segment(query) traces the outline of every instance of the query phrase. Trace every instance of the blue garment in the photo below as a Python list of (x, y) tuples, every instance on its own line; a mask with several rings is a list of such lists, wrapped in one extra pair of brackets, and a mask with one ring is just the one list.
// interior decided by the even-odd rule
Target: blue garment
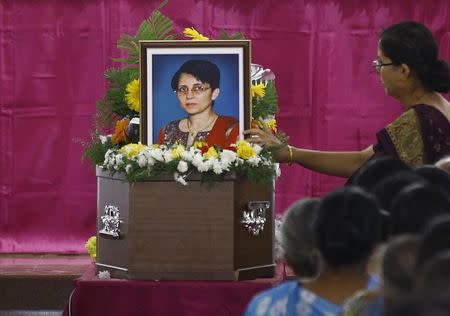
[(299, 281), (288, 281), (278, 286), (260, 293), (253, 298), (246, 309), (245, 316), (330, 316), (339, 315), (343, 311), (341, 307), (323, 299), (315, 294), (301, 287)]

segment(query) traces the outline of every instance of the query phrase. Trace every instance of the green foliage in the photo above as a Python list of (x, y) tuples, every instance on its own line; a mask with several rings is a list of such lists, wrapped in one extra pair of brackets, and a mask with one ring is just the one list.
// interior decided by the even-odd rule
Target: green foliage
[(83, 159), (88, 159), (95, 169), (95, 165), (102, 165), (104, 161), (106, 152), (110, 149), (114, 148), (116, 146), (112, 143), (110, 138), (107, 138), (107, 141), (103, 144), (100, 140), (99, 134), (92, 136), (92, 142), (88, 144), (86, 142), (81, 144), (85, 146), (85, 150), (83, 155)]
[(222, 40), (241, 40), (245, 39), (245, 37), (243, 33), (239, 32), (234, 32), (230, 34), (228, 34), (225, 30), (221, 30), (221, 31), (217, 39)]
[(111, 68), (104, 73), (109, 85), (109, 88), (106, 93), (105, 98), (103, 101), (105, 107), (109, 107), (111, 113), (113, 113), (121, 117), (132, 117), (140, 114), (129, 108), (126, 102), (125, 98), (126, 90), (126, 86), (133, 80), (139, 78), (139, 73), (137, 69), (129, 68)]
[(276, 113), (278, 109), (278, 96), (276, 91), (275, 86), (273, 81), (267, 81), (267, 85), (265, 89), (265, 96), (261, 98), (252, 97), (252, 117), (256, 119), (260, 118), (264, 119)]
[(135, 36), (134, 37), (127, 34), (121, 34), (120, 38), (118, 41), (117, 47), (128, 52), (128, 58), (113, 58), (114, 61), (127, 63), (131, 65), (135, 65), (139, 64), (140, 49), (139, 40), (171, 40), (176, 39), (176, 35), (171, 34), (173, 31), (173, 22), (159, 11), (163, 7), (169, 2), (166, 0), (161, 3), (161, 5), (151, 13), (150, 17), (142, 22)]

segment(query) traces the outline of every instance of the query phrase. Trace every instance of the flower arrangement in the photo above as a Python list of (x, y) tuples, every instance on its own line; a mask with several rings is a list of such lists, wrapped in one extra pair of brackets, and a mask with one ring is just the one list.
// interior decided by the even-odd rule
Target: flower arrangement
[(95, 262), (96, 260), (96, 248), (97, 240), (96, 236), (92, 236), (86, 241), (85, 246), (86, 249), (91, 258), (91, 260)]
[[(174, 175), (175, 180), (185, 185), (187, 177), (193, 173), (200, 173), (203, 180), (217, 180), (223, 178), (227, 173), (232, 172), (246, 177), (253, 181), (260, 182), (270, 181), (279, 174), (279, 169), (268, 150), (241, 140), (229, 148), (207, 147), (205, 143), (196, 142), (190, 149), (177, 144), (170, 148), (164, 145), (152, 145), (146, 146), (139, 143), (139, 128), (137, 123), (140, 110), (139, 52), (139, 40), (173, 40), (182, 36), (195, 40), (210, 40), (193, 28), (185, 28), (181, 35), (173, 32), (173, 22), (161, 13), (160, 9), (167, 4), (166, 0), (141, 24), (135, 36), (122, 34), (118, 42), (118, 48), (128, 52), (128, 58), (113, 58), (114, 61), (125, 63), (124, 67), (105, 70), (105, 77), (108, 83), (108, 88), (103, 99), (97, 102), (97, 112), (94, 129), (90, 142), (81, 142), (85, 146), (84, 157), (89, 159), (92, 163), (112, 172), (124, 172), (129, 181), (138, 181), (161, 175)], [(251, 86), (252, 106), (252, 117), (254, 125), (261, 126), (265, 124), (271, 128), (273, 132), (283, 138), (284, 134), (278, 132), (275, 117), (278, 99), (274, 83), (275, 76), (271, 71), (252, 63), (252, 82)], [(223, 30), (217, 39), (244, 39), (241, 33), (228, 34)], [(108, 131), (113, 132), (107, 136)]]

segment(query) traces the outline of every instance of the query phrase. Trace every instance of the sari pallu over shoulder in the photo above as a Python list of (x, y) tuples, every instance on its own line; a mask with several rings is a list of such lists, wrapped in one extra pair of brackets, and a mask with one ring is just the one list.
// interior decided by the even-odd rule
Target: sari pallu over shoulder
[(437, 109), (429, 105), (421, 104), (413, 107), (407, 110), (394, 121), (377, 133), (377, 143), (373, 146), (376, 156), (387, 155), (398, 158), (405, 162), (411, 166), (417, 166), (427, 164), (432, 164), (441, 158), (450, 154), (450, 121)]

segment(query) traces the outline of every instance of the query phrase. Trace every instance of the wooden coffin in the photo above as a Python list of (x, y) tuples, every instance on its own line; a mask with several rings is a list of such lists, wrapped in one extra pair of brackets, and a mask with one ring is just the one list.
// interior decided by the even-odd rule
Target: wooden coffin
[(256, 185), (245, 179), (231, 177), (210, 186), (201, 183), (200, 178), (190, 177), (187, 187), (177, 183), (171, 177), (149, 181), (130, 183), (124, 180), (123, 175), (113, 175), (97, 168), (98, 188), (97, 221), (97, 271), (108, 270), (113, 277), (134, 279), (211, 280), (239, 280), (274, 276), (273, 242), (274, 234), (273, 185)]

